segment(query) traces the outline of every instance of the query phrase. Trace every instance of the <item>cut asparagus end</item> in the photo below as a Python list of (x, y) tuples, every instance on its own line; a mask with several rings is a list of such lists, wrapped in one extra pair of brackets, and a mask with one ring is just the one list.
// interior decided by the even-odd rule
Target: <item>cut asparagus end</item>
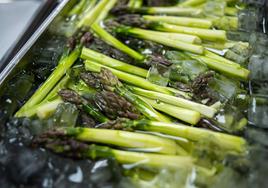
[(132, 92), (133, 92), (139, 95), (149, 98), (162, 101), (163, 102), (176, 106), (192, 110), (198, 112), (203, 115), (210, 118), (214, 117), (215, 113), (217, 112), (215, 108), (209, 107), (205, 105), (193, 102), (189, 100), (184, 99), (177, 97), (151, 91), (134, 87), (136, 88), (132, 88)]
[(60, 99), (58, 99), (51, 102), (48, 102), (40, 106), (36, 109), (36, 113), (39, 118), (42, 119), (48, 118), (48, 117), (54, 113), (58, 105), (62, 103), (63, 101)]
[(220, 61), (213, 59), (208, 57), (202, 56), (191, 55), (192, 58), (200, 61), (206, 64), (212, 69), (223, 73), (229, 76), (237, 78), (241, 80), (248, 80), (250, 72), (250, 71), (242, 67), (239, 67), (235, 66), (220, 62)]
[(143, 101), (144, 100), (151, 105), (156, 109), (169, 115), (173, 117), (188, 123), (195, 125), (200, 121), (201, 117), (200, 113), (198, 112), (175, 106), (154, 100), (146, 98), (147, 97), (142, 97)]

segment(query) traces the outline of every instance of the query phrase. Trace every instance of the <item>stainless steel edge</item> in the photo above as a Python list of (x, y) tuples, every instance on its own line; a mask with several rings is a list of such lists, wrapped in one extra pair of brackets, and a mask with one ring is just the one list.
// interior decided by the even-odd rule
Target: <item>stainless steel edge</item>
[(44, 21), (38, 28), (34, 33), (19, 51), (5, 68), (0, 74), (0, 86), (2, 85), (8, 76), (21, 60), (29, 50), (35, 43), (38, 39), (46, 30), (50, 24), (62, 10), (70, 0), (62, 0), (59, 4), (52, 12)]

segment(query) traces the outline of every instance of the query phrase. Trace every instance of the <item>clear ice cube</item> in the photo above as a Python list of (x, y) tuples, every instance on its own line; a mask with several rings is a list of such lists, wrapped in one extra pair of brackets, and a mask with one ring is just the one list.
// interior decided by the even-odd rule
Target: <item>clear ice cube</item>
[(239, 28), (240, 30), (249, 32), (256, 31), (258, 27), (258, 16), (259, 12), (254, 9), (247, 9), (239, 12), (238, 16), (239, 22)]
[(214, 1), (209, 1), (206, 3), (205, 4), (204, 9), (204, 13), (207, 15), (224, 16), (225, 14), (225, 12), (226, 2), (222, 1), (212, 0)]
[(254, 125), (258, 127), (264, 128), (268, 128), (268, 97), (258, 96), (253, 95), (250, 102), (250, 105), (248, 113), (249, 122)]
[(155, 84), (162, 86), (167, 86), (169, 81), (170, 74), (171, 68), (164, 65), (158, 63), (156, 64), (152, 64), (151, 68), (150, 68), (148, 73), (147, 80)]
[(250, 57), (249, 64), (249, 69), (251, 72), (251, 73), (250, 77), (252, 81), (268, 81), (268, 56), (260, 55), (253, 55)]

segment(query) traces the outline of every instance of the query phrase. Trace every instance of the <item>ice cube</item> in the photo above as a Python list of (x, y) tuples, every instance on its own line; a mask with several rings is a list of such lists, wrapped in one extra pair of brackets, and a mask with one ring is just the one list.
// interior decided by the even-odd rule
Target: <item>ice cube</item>
[(225, 12), (226, 2), (222, 1), (218, 1), (212, 0), (214, 1), (209, 1), (206, 3), (205, 4), (204, 9), (204, 13), (207, 15), (224, 16), (225, 14)]
[(251, 81), (250, 84), (250, 93), (252, 94), (256, 94), (264, 96), (268, 96), (268, 82), (258, 81)]
[(238, 16), (239, 22), (239, 28), (240, 30), (249, 32), (252, 31), (256, 31), (258, 27), (258, 11), (255, 10), (257, 9), (247, 9), (239, 12)]
[(56, 125), (62, 127), (74, 127), (76, 123), (78, 116), (78, 111), (75, 105), (68, 103), (63, 103), (58, 106), (54, 115), (53, 120)]
[(250, 45), (251, 46), (253, 47), (252, 52), (254, 54), (267, 54), (268, 56), (268, 36), (262, 33), (259, 33), (255, 32), (257, 33), (252, 33), (250, 36), (250, 41), (249, 39)]
[(251, 75), (250, 76), (252, 81), (268, 81), (268, 56), (260, 55), (252, 55), (249, 62), (249, 70), (251, 71)]
[(155, 84), (162, 86), (166, 86), (168, 85), (171, 69), (170, 67), (157, 63), (158, 64), (152, 64), (151, 68), (149, 70), (148, 77), (147, 75), (147, 80)]
[(250, 105), (248, 113), (249, 122), (254, 125), (258, 127), (264, 128), (268, 128), (268, 97), (259, 96), (253, 95), (251, 99)]
[(256, 7), (261, 7), (265, 5), (266, 0), (243, 0), (243, 2), (249, 5), (258, 6)]

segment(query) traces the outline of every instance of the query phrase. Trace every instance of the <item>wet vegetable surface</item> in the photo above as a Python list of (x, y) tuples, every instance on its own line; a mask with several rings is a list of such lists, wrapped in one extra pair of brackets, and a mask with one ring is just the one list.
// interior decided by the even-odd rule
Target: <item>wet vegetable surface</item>
[(267, 81), (267, 37), (256, 23), (262, 24), (263, 14), (262, 3), (188, 0), (179, 3), (175, 1), (108, 1), (80, 0), (55, 27), (50, 28), (47, 37), (34, 47), (28, 66), (15, 74), (1, 92), (0, 117), (1, 128), (0, 159), (1, 187), (189, 187), (264, 187), (267, 182), (265, 176), (268, 170), (265, 161), (267, 157), (267, 130), (268, 94), (266, 89)]

